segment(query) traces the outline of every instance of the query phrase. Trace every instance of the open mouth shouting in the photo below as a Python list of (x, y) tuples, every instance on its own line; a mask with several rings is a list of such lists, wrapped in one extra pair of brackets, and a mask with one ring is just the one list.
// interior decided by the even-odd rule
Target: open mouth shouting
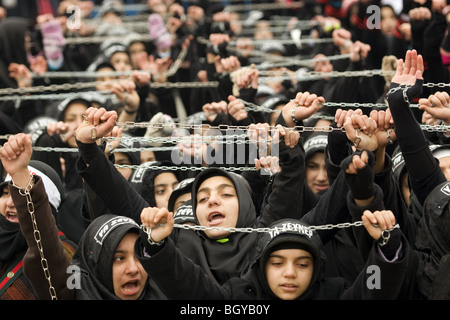
[(19, 223), (18, 216), (17, 217), (17, 212), (13, 211), (7, 211), (5, 216), (8, 221), (15, 223)]
[(224, 214), (220, 212), (214, 211), (215, 212), (211, 212), (208, 214), (208, 218), (207, 220), (210, 226), (215, 226), (219, 225), (225, 220), (225, 216)]
[(137, 294), (140, 294), (140, 281), (138, 280), (130, 280), (123, 284), (121, 287), (122, 294), (127, 297), (131, 298)]

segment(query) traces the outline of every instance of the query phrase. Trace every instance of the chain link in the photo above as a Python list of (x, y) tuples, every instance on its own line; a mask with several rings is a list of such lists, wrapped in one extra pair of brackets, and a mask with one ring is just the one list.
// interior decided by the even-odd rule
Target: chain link
[[(217, 231), (225, 231), (233, 233), (238, 232), (247, 233), (251, 233), (255, 232), (260, 233), (270, 233), (277, 230), (277, 228), (257, 228), (247, 227), (243, 228), (233, 227), (224, 228), (220, 227), (210, 227), (197, 225), (179, 224), (174, 223), (174, 227), (176, 228), (189, 230), (200, 231), (212, 230)], [(329, 224), (314, 226), (310, 226), (304, 227), (307, 229), (312, 231), (321, 230), (329, 230), (337, 228), (341, 228), (358, 227), (363, 225), (363, 221), (358, 221), (351, 223), (350, 222), (335, 224)], [(141, 228), (146, 232), (148, 231), (142, 224)]]
[[(262, 141), (256, 140), (248, 139), (246, 134), (226, 134), (228, 135), (200, 136), (193, 137), (189, 136), (167, 137), (104, 137), (101, 139), (108, 142), (114, 140), (134, 142), (161, 143), (170, 143), (175, 144), (180, 142), (203, 143), (208, 144), (212, 143), (221, 144), (257, 144)], [(165, 147), (144, 147), (116, 148), (113, 152), (129, 152), (152, 151), (168, 151), (175, 150), (177, 146), (167, 146)], [(345, 127), (337, 128), (330, 126), (309, 127), (307, 126), (297, 126), (289, 129), (294, 129), (300, 132), (327, 132), (338, 131), (345, 132)], [(184, 125), (185, 128), (210, 129), (214, 129), (222, 131), (234, 130), (249, 130), (249, 126), (234, 126), (228, 125), (212, 126), (208, 125), (204, 126), (189, 125), (189, 126)], [(74, 153), (79, 152), (78, 148), (52, 147), (33, 146), (33, 151), (48, 152), (53, 152)], [(420, 124), (421, 129), (428, 132), (446, 132), (450, 131), (450, 126), (442, 125), (438, 125)], [(119, 127), (126, 127), (130, 128), (135, 127), (162, 127), (164, 124), (125, 122), (127, 123), (117, 123)], [(0, 135), (0, 139), (8, 140), (11, 134)], [(333, 117), (324, 117), (317, 114), (316, 118), (333, 120)], [(276, 128), (270, 125), (266, 130), (272, 132)]]
[[(121, 165), (115, 164), (114, 167), (119, 168), (142, 169), (143, 168), (155, 170), (161, 170), (174, 171), (178, 170), (183, 171), (202, 171), (208, 168), (203, 166), (198, 167), (194, 166), (183, 166), (177, 165), (173, 166), (161, 165)], [(237, 172), (241, 171), (244, 172), (257, 171), (255, 167), (216, 167), (223, 170), (233, 172)]]
[(49, 286), (49, 293), (52, 300), (57, 300), (56, 291), (52, 284), (51, 279), (50, 271), (49, 269), (48, 262), (44, 255), (44, 251), (40, 232), (38, 228), (36, 219), (35, 215), (34, 204), (31, 196), (30, 191), (32, 187), (33, 176), (31, 176), (30, 181), (25, 188), (21, 188), (17, 186), (13, 183), (14, 187), (18, 188), (19, 194), (26, 197), (27, 205), (27, 209), (29, 213), (32, 222), (33, 230), (33, 235), (40, 255), (41, 261), (41, 265), (44, 275), (48, 282)]

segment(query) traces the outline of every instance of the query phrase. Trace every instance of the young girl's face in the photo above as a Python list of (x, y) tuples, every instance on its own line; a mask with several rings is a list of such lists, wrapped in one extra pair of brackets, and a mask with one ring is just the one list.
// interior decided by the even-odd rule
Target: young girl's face
[(134, 247), (136, 239), (138, 235), (134, 233), (128, 233), (123, 238), (119, 244), (114, 255), (114, 259), (112, 268), (113, 272), (113, 282), (114, 292), (116, 296), (123, 300), (137, 300), (142, 293), (147, 283), (148, 274), (134, 253)]
[(167, 208), (169, 199), (172, 192), (174, 188), (178, 185), (179, 181), (173, 173), (169, 172), (165, 172), (156, 176), (154, 180), (154, 193), (156, 205), (159, 208)]
[[(73, 102), (67, 107), (64, 113), (64, 122), (67, 124), (76, 128), (79, 124), (81, 124), (83, 120), (83, 116), (88, 108), (85, 104), (77, 102)], [(69, 146), (73, 147), (77, 147), (76, 139), (74, 134), (73, 136), (71, 136), (67, 142)]]
[(392, 36), (394, 33), (398, 22), (395, 13), (392, 8), (388, 7), (384, 6), (386, 7), (381, 8), (381, 31), (384, 35), (388, 36)]
[(314, 263), (312, 255), (307, 251), (300, 249), (284, 249), (272, 252), (266, 264), (265, 272), (268, 284), (273, 293), (279, 298), (283, 300), (291, 300), (296, 299), (304, 293), (310, 284), (313, 275), (314, 267)]
[[(110, 61), (110, 62), (114, 67), (116, 71), (121, 72), (133, 70), (132, 69), (130, 58), (128, 54), (124, 52), (116, 52), (111, 56)], [(125, 76), (120, 76), (120, 78), (123, 78), (127, 76)]]
[(126, 166), (131, 166), (132, 164), (130, 158), (126, 153), (120, 152), (115, 152), (114, 155), (115, 165), (125, 166), (123, 167), (117, 167), (117, 169), (122, 175), (126, 180), (128, 180), (133, 172), (133, 169), (130, 167), (125, 167)]
[[(200, 225), (207, 227), (214, 227), (227, 228), (236, 227), (239, 211), (239, 203), (236, 189), (233, 183), (229, 178), (222, 176), (214, 176), (202, 182), (198, 189), (197, 195), (197, 199), (193, 199), (197, 202), (196, 215)], [(225, 230), (206, 230), (205, 232), (208, 237), (212, 239), (220, 239), (228, 236), (230, 232)]]
[(324, 153), (322, 152), (317, 152), (311, 156), (306, 162), (306, 181), (308, 185), (313, 192), (317, 194), (321, 194), (327, 190), (330, 186), (327, 174), (326, 166), (325, 162)]
[(7, 220), (11, 222), (17, 223), (19, 222), (16, 209), (14, 203), (10, 194), (8, 186), (5, 186), (2, 191), (2, 193), (0, 197), (0, 214), (2, 214)]

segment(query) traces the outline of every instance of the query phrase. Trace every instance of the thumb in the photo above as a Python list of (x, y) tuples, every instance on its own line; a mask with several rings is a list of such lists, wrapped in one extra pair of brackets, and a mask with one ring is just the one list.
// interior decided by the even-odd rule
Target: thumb
[(235, 101), (237, 98), (232, 95), (229, 95), (228, 98), (229, 102)]
[(364, 151), (362, 152), (360, 158), (361, 156), (361, 160), (365, 163), (368, 163), (369, 158), (368, 154), (366, 150), (362, 150)]
[(259, 80), (259, 73), (256, 73), (252, 80), (251, 87), (252, 85), (252, 88), (256, 89), (258, 88)]

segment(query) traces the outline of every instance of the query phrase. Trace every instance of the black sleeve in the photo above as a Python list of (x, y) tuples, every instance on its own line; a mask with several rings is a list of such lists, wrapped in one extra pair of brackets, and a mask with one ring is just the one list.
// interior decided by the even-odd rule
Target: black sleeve
[(413, 243), (415, 236), (416, 223), (414, 217), (408, 209), (403, 199), (400, 188), (393, 175), (391, 158), (386, 153), (385, 158), (386, 167), (382, 172), (375, 174), (374, 182), (382, 188), (384, 196), (383, 201), (386, 209), (393, 212), (404, 234), (409, 241)]
[[(447, 28), (446, 17), (443, 15), (434, 11), (432, 15), (431, 21), (429, 21), (424, 33), (424, 50), (423, 54), (424, 58), (424, 62), (426, 62), (427, 68), (426, 72), (424, 76), (427, 82), (436, 83), (448, 82), (448, 70), (443, 64), (440, 51), (440, 46), (444, 38)], [(431, 94), (432, 89), (428, 90)]]
[[(262, 219), (260, 221), (260, 225), (267, 226), (277, 220), (284, 218), (291, 218), (298, 219), (305, 214), (303, 211), (304, 200), (305, 169), (305, 152), (300, 142), (293, 148), (287, 147), (283, 139), (278, 143), (279, 157), (279, 164), (282, 170), (274, 176), (272, 191), (269, 196), (267, 205), (263, 209)], [(281, 113), (277, 122), (285, 127), (286, 125)]]
[(206, 275), (202, 269), (183, 254), (180, 250), (176, 248), (173, 242), (170, 238), (166, 238), (164, 242), (161, 246), (152, 246), (146, 240), (147, 236), (143, 231), (137, 240), (135, 246), (135, 253), (141, 263), (150, 276), (168, 299), (187, 300), (216, 300), (231, 299), (230, 293), (216, 282)]
[(388, 259), (381, 248), (375, 241), (372, 246), (369, 257), (364, 268), (354, 282), (352, 286), (345, 291), (341, 298), (345, 300), (372, 300), (376, 299), (387, 300), (395, 300), (404, 297), (405, 292), (412, 292), (407, 288), (414, 287), (416, 270), (413, 266), (413, 261), (412, 251), (402, 234), (400, 229), (394, 229), (391, 233), (391, 237), (386, 247), (390, 244), (392, 252), (395, 252), (395, 259)]
[[(300, 219), (311, 226), (320, 226), (330, 224), (336, 224), (350, 222), (350, 216), (348, 211), (346, 199), (347, 199), (347, 194), (349, 190), (348, 186), (345, 181), (345, 178), (341, 170), (333, 183), (330, 187), (320, 198), (316, 206)], [(323, 244), (325, 244), (337, 233), (339, 229), (336, 228), (332, 229), (317, 230)]]
[(395, 125), (395, 129), (397, 140), (405, 160), (411, 183), (411, 186), (422, 205), (425, 198), (434, 187), (442, 182), (446, 181), (445, 176), (439, 166), (437, 161), (433, 156), (428, 146), (428, 143), (421, 129), (410, 108), (409, 103), (413, 98), (419, 95), (422, 91), (423, 80), (417, 80), (416, 84), (407, 90), (395, 83), (391, 83), (390, 90), (388, 94), (388, 102)]
[(80, 157), (77, 164), (77, 171), (92, 190), (103, 202), (110, 211), (114, 214), (126, 216), (130, 217), (135, 220), (138, 224), (141, 224), (140, 216), (142, 209), (149, 206), (149, 205), (130, 184), (120, 173), (112, 163), (95, 143), (89, 144), (84, 144), (77, 141), (80, 153)]
[[(349, 145), (349, 141), (344, 131), (334, 130), (328, 133), (328, 142), (325, 149), (325, 159), (327, 174), (331, 185), (341, 170), (340, 165), (343, 159), (344, 159), (351, 153), (351, 149)], [(333, 120), (332, 127), (337, 128), (337, 124)]]
[[(356, 204), (354, 198), (350, 192), (348, 193), (347, 200), (349, 210), (352, 218), (352, 222), (361, 221), (361, 217), (365, 210), (368, 210), (372, 212), (385, 209), (383, 201), (383, 193), (381, 189), (377, 184), (374, 187), (375, 192), (374, 194), (374, 198), (368, 206), (361, 207)], [(368, 257), (373, 240), (367, 232), (363, 226), (354, 229), (355, 238), (361, 255), (364, 261), (366, 261)]]
[[(51, 166), (58, 174), (62, 181), (64, 181), (61, 164), (61, 154), (62, 153), (58, 152), (34, 151), (32, 155), (32, 160), (36, 160), (41, 161)], [(52, 136), (45, 132), (38, 137), (35, 143), (35, 146), (40, 147), (48, 147), (52, 148), (61, 147), (67, 147), (67, 144), (64, 143), (61, 138), (59, 134), (52, 135)]]
[[(369, 102), (376, 101), (377, 97), (376, 89), (372, 77), (341, 77), (336, 80), (335, 85), (332, 96), (328, 97), (328, 101), (351, 102)], [(346, 71), (357, 71), (366, 69), (363, 62), (360, 61), (356, 62), (350, 61), (349, 66)]]

